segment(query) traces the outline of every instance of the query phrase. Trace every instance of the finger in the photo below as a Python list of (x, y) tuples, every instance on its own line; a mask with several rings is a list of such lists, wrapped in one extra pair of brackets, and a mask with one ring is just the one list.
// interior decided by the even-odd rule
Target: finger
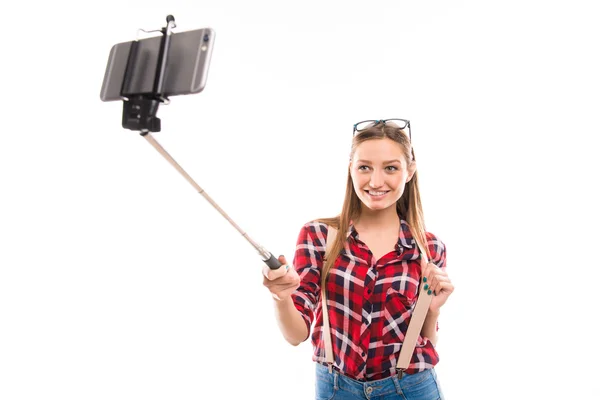
[(451, 282), (447, 281), (448, 282), (444, 281), (445, 282), (440, 282), (439, 286), (439, 290), (438, 294), (450, 295), (454, 290), (454, 286)]
[(270, 280), (274, 280), (283, 277), (287, 272), (289, 268), (290, 267), (286, 265), (282, 265), (282, 266), (274, 270), (269, 268), (268, 266), (263, 267), (263, 274), (266, 278)]
[(432, 263), (432, 269), (436, 275), (441, 276), (448, 276), (447, 272), (443, 269)]
[(273, 296), (276, 300), (280, 300), (288, 296), (297, 289), (300, 285), (300, 279), (297, 273), (294, 269), (290, 269), (288, 273), (284, 276), (280, 278), (273, 280), (269, 280), (265, 275), (263, 278), (263, 284), (272, 294), (276, 294)]
[(423, 283), (422, 285), (423, 289), (426, 294), (433, 294), (432, 286), (435, 284), (434, 277), (435, 279), (435, 266), (433, 263), (429, 262), (426, 266), (423, 272)]
[(424, 276), (429, 276), (427, 275), (434, 273), (435, 275), (439, 269), (436, 264), (431, 261), (429, 261), (426, 265), (424, 269)]
[(273, 281), (268, 281), (267, 287), (270, 291), (275, 292), (280, 292), (286, 290), (290, 288), (294, 288), (294, 289), (299, 286), (297, 283), (293, 282), (288, 282), (280, 284), (273, 284)]
[(449, 287), (445, 285), (448, 284), (452, 285), (450, 279), (447, 277), (442, 276), (438, 276), (437, 279), (437, 286), (435, 289), (437, 294), (438, 293), (439, 295), (439, 291), (444, 287)]
[[(452, 293), (453, 289), (452, 284), (448, 282), (440, 282), (437, 287), (433, 293), (433, 295), (441, 297), (443, 299), (447, 299), (450, 294)], [(444, 300), (442, 304), (446, 302)]]
[(431, 263), (430, 274), (430, 280), (431, 282), (430, 289), (433, 294), (438, 294), (439, 292), (439, 288), (440, 282), (442, 278), (441, 271), (435, 264)]
[(439, 295), (442, 289), (441, 282), (437, 278), (436, 277), (435, 282), (434, 286), (431, 289), (434, 295)]
[(435, 274), (434, 276), (437, 281), (440, 282), (450, 282), (450, 281), (449, 277), (441, 274)]
[(443, 273), (442, 272), (438, 267), (433, 277), (432, 278), (432, 285), (431, 289), (436, 295), (440, 293), (441, 289), (443, 283), (450, 283), (450, 279), (448, 278), (447, 274)]
[(421, 278), (422, 282), (427, 283), (428, 279), (428, 274), (430, 269), (429, 264), (424, 264), (424, 262), (422, 262), (421, 267)]
[(290, 268), (286, 261), (285, 257), (281, 254), (278, 258), (282, 265), (276, 269), (272, 269), (265, 265), (262, 270), (263, 274), (267, 279), (272, 280), (277, 279), (285, 275)]
[(441, 269), (437, 266), (434, 271), (434, 275), (432, 278), (432, 290), (436, 295), (440, 294), (440, 292), (442, 289), (442, 284), (444, 283), (448, 283), (452, 284), (446, 272)]
[(435, 277), (435, 276), (428, 278), (427, 283), (424, 284), (423, 289), (428, 295), (433, 295), (439, 283)]

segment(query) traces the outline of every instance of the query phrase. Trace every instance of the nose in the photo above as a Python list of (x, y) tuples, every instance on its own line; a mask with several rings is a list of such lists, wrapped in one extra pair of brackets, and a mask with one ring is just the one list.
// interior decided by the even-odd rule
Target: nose
[(374, 170), (370, 177), (369, 186), (374, 189), (376, 189), (382, 187), (384, 183), (384, 179), (383, 172), (379, 170)]

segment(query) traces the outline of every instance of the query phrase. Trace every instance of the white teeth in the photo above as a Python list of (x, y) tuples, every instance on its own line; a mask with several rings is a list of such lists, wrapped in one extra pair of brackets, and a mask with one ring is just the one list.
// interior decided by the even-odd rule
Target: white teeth
[(368, 191), (368, 193), (375, 196), (379, 196), (384, 194), (387, 192), (378, 192)]

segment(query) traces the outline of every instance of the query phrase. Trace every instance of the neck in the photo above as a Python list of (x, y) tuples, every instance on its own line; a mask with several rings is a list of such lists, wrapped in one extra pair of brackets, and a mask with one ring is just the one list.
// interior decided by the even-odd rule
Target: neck
[(354, 226), (359, 226), (363, 228), (368, 227), (378, 229), (393, 228), (399, 229), (400, 220), (396, 210), (396, 205), (394, 205), (382, 210), (372, 210), (367, 207), (362, 206), (361, 214)]

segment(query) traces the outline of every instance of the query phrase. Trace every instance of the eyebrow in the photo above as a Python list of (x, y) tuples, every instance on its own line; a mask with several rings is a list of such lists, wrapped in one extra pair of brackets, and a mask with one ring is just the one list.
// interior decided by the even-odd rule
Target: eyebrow
[[(402, 163), (401, 160), (397, 159), (393, 159), (395, 160), (384, 161), (383, 164), (390, 164), (396, 162), (401, 164)], [(360, 159), (356, 161), (359, 162), (365, 163), (369, 164), (372, 164), (372, 162), (368, 160), (364, 160)]]

